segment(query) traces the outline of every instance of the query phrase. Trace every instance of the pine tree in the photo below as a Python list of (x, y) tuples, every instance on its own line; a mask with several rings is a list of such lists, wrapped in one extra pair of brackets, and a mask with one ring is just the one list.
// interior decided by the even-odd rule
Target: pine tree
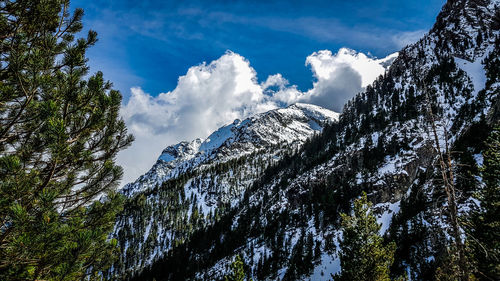
[(394, 260), (395, 244), (391, 243), (387, 245), (383, 245), (383, 238), (378, 234), (381, 226), (377, 224), (375, 216), (371, 213), (371, 203), (368, 202), (366, 192), (362, 197), (354, 201), (354, 212), (352, 216), (346, 214), (342, 214), (342, 222), (341, 227), (343, 235), (339, 245), (341, 249), (339, 256), (342, 270), (339, 274), (332, 276), (334, 280), (339, 281), (341, 280), (360, 281), (390, 280), (389, 275), (389, 268), (392, 264)]
[(224, 275), (224, 280), (227, 281), (244, 281), (245, 279), (244, 263), (240, 255), (237, 255), (234, 260), (230, 266), (231, 270), (231, 273), (225, 276)]
[(20, 1), (0, 1), (0, 224), (0, 280), (76, 280), (88, 275), (96, 277), (97, 273), (110, 265), (117, 250), (116, 241), (107, 239), (113, 226), (116, 214), (121, 210), (123, 198), (114, 192), (123, 170), (114, 163), (116, 154), (131, 143), (133, 137), (127, 134), (125, 124), (119, 117), (121, 94), (111, 88), (111, 83), (105, 81), (102, 73), (98, 72), (86, 79), (89, 70), (85, 56), (85, 51), (97, 41), (96, 33), (89, 30), (87, 38), (75, 40), (75, 36), (82, 28), (83, 10), (77, 9), (71, 16), (68, 0), (22, 0)]
[(313, 236), (311, 232), (309, 232), (305, 243), (305, 251), (303, 259), (303, 264), (304, 270), (307, 274), (308, 271), (312, 271), (314, 268), (314, 251), (313, 249), (314, 245)]
[(470, 234), (470, 240), (473, 251), (473, 257), (477, 265), (475, 276), (481, 280), (500, 280), (500, 181), (500, 127), (497, 127), (492, 133), (487, 142), (488, 149), (483, 154), (484, 161), (482, 169), (482, 176), (485, 187), (480, 191), (479, 198), (481, 207), (479, 211), (473, 214), (470, 221), (472, 226)]
[(321, 243), (318, 239), (315, 244), (314, 255), (314, 261), (317, 262), (321, 260)]

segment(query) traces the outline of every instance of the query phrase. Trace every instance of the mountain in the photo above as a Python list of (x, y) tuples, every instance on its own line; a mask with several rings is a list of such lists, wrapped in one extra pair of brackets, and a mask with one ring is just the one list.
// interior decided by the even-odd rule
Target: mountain
[(233, 123), (220, 128), (209, 136), (206, 140), (198, 139), (188, 142), (184, 142), (165, 148), (153, 167), (148, 172), (133, 183), (124, 186), (123, 193), (130, 196), (137, 192), (146, 190), (169, 179), (174, 178), (201, 165), (225, 162), (277, 145), (285, 143), (292, 146), (298, 146), (314, 134), (320, 132), (325, 124), (337, 120), (339, 114), (315, 105), (297, 103), (285, 109), (273, 110), (241, 121), (237, 119)]
[(327, 124), (337, 121), (339, 114), (317, 106), (306, 104), (295, 104), (286, 108), (269, 111), (244, 120), (237, 120), (215, 131), (205, 140), (199, 139), (170, 146), (163, 150), (157, 161), (149, 171), (134, 182), (123, 187), (121, 191), (128, 199), (125, 210), (118, 219), (112, 235), (117, 238), (121, 246), (122, 252), (121, 260), (112, 270), (113, 274), (124, 276), (139, 271), (167, 253), (172, 247), (181, 243), (195, 230), (217, 221), (226, 208), (233, 207), (240, 201), (243, 193), (262, 173), (269, 165), (282, 159), (297, 150), (309, 139), (320, 133)]
[[(246, 146), (257, 147), (262, 138), (235, 138), (232, 129), (241, 125), (238, 121), (213, 136), (214, 144), (228, 143), (222, 146), (202, 145), (202, 141), (166, 149), (164, 159), (172, 162), (161, 186), (133, 184), (125, 189), (125, 194), (133, 194), (124, 214), (117, 223), (117, 234), (124, 250), (119, 272), (130, 269), (128, 277), (137, 280), (222, 280), (235, 256), (243, 257), (246, 272), (255, 280), (328, 280), (340, 270), (339, 251), (340, 213), (350, 213), (353, 200), (366, 192), (381, 225), (380, 233), (389, 241), (395, 241), (397, 246), (395, 261), (390, 271), (394, 277), (406, 274), (413, 280), (434, 280), (437, 269), (446, 267), (449, 259), (447, 245), (453, 234), (447, 223), (450, 219), (441, 176), (440, 157), (444, 151), (450, 151), (450, 162), (455, 179), (459, 216), (465, 216), (479, 206), (473, 195), (482, 187), (479, 169), (485, 147), (484, 142), (494, 126), (500, 119), (500, 25), (499, 0), (449, 0), (444, 6), (431, 30), (421, 40), (402, 49), (385, 74), (346, 104), (338, 120), (323, 127), (321, 133), (297, 145), (276, 145), (279, 141), (262, 150), (244, 150)], [(273, 134), (265, 127), (282, 124), (277, 117), (262, 127), (261, 137)], [(235, 151), (244, 157), (231, 157)], [(200, 209), (206, 218), (200, 220)], [(224, 163), (215, 159), (230, 159)]]

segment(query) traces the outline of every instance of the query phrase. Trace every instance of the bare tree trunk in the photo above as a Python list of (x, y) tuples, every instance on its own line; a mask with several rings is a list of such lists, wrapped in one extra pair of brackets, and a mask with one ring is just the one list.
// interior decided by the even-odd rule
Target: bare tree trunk
[(469, 280), (464, 244), (462, 242), (460, 228), (458, 218), (458, 213), (456, 197), (456, 192), (454, 182), (453, 164), (450, 151), (447, 130), (445, 125), (442, 125), (443, 128), (445, 147), (444, 153), (441, 148), (435, 116), (432, 111), (432, 105), (428, 91), (427, 85), (423, 83), (426, 101), (427, 113), (430, 119), (431, 126), (435, 144), (435, 148), (438, 154), (439, 163), (445, 191), (446, 192), (448, 205), (447, 207), (450, 217), (450, 223), (457, 253), (458, 253), (458, 265), (459, 275), (461, 280)]

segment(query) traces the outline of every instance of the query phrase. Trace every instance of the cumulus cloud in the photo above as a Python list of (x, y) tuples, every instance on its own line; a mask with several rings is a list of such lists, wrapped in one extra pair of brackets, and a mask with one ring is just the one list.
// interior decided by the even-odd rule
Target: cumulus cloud
[[(298, 91), (295, 86), (288, 86), (287, 82), (274, 94), (273, 99), (288, 104), (295, 102), (303, 102), (315, 104), (340, 112), (344, 104), (357, 93), (362, 91), (365, 87), (374, 81), (379, 75), (383, 74), (385, 70), (397, 56), (397, 53), (389, 55), (388, 57), (381, 59), (373, 58), (346, 48), (342, 48), (335, 54), (328, 50), (324, 50), (315, 52), (306, 58), (306, 66), (310, 67), (315, 80), (311, 89), (305, 92)], [(273, 76), (273, 80), (278, 79)]]
[(316, 52), (306, 58), (306, 65), (310, 65), (317, 79), (325, 80), (329, 79), (337, 73), (341, 72), (340, 69), (343, 68), (348, 67), (358, 73), (361, 79), (361, 86), (365, 86), (373, 82), (385, 69), (381, 62), (382, 60), (373, 59), (362, 53), (357, 53), (356, 51), (345, 48), (341, 48), (334, 56), (331, 51), (327, 50)]
[(306, 58), (306, 65), (310, 66), (316, 80), (313, 84), (313, 88), (303, 94), (299, 100), (316, 104), (332, 109), (336, 111), (340, 111), (345, 103), (353, 96), (375, 80), (379, 75), (383, 74), (385, 70), (385, 66), (395, 58), (397, 54), (393, 54), (383, 59), (377, 59), (369, 57), (362, 53), (358, 53), (352, 50), (346, 48), (342, 48), (335, 54), (328, 50), (324, 50), (315, 52)]
[(233, 52), (228, 52), (218, 59), (208, 64), (204, 63), (190, 68), (184, 76), (179, 77), (177, 86), (174, 90), (154, 96), (144, 92), (141, 88), (131, 88), (131, 98), (122, 107), (121, 113), (131, 133), (137, 138), (132, 147), (119, 154), (118, 161), (125, 169), (124, 183), (132, 181), (149, 169), (165, 146), (184, 140), (191, 140), (199, 137), (204, 138), (218, 128), (237, 119), (242, 119), (258, 113), (298, 102), (307, 102), (340, 111), (344, 103), (385, 71), (384, 67), (394, 56), (378, 60), (348, 49), (342, 48), (335, 54), (327, 50), (316, 52), (307, 57), (305, 65), (311, 68), (315, 81), (312, 89), (304, 92), (299, 90), (280, 74), (271, 75), (260, 84), (256, 72), (245, 58)]
[(238, 54), (228, 52), (220, 58), (208, 64), (204, 63), (190, 68), (185, 75), (180, 77), (176, 88), (172, 91), (154, 97), (139, 88), (133, 88), (129, 101), (122, 108), (121, 113), (131, 133), (135, 135), (136, 140), (132, 147), (120, 154), (118, 160), (125, 168), (125, 182), (133, 180), (152, 165), (163, 148), (182, 140), (191, 140), (198, 137), (205, 137), (217, 128), (238, 118), (245, 118), (254, 114), (276, 108), (276, 104), (264, 93), (257, 80), (256, 73), (247, 60)]
[(133, 129), (141, 133), (150, 134), (150, 133), (161, 134), (168, 132), (187, 138), (192, 138), (196, 135), (205, 135), (210, 133), (215, 126), (221, 126), (243, 116), (247, 116), (274, 108), (274, 106), (263, 93), (261, 86), (257, 83), (256, 73), (247, 60), (235, 53), (229, 52), (218, 59), (208, 64), (204, 63), (190, 68), (187, 73), (179, 78), (177, 86), (173, 91), (161, 94), (154, 98), (138, 88), (133, 88), (131, 97), (128, 103), (123, 107), (122, 114)]

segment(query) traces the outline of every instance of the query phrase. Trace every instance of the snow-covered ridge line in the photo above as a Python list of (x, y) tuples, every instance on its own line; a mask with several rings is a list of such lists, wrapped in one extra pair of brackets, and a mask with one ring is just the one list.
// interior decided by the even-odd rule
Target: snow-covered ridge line
[[(197, 139), (189, 143), (183, 142), (174, 146), (169, 147), (162, 152), (159, 159), (165, 162), (171, 162), (179, 157), (179, 149), (172, 153), (172, 148), (179, 148), (182, 144), (182, 152), (187, 147), (187, 155), (199, 154), (209, 154), (222, 147), (230, 145), (232, 142), (244, 140), (246, 130), (241, 130), (247, 128), (251, 131), (254, 130), (254, 124), (260, 119), (274, 112), (292, 119), (302, 119), (306, 118), (319, 123), (331, 122), (338, 119), (339, 114), (315, 105), (298, 103), (283, 109), (278, 109), (260, 114), (254, 117), (248, 118), (242, 121), (237, 119), (232, 123), (224, 126), (215, 131), (206, 140)], [(321, 128), (311, 128), (314, 130), (321, 131)], [(287, 136), (283, 136), (284, 140), (288, 141)]]
[(197, 139), (190, 142), (184, 141), (165, 148), (155, 164), (149, 171), (134, 182), (124, 186), (122, 191), (125, 195), (129, 196), (145, 190), (188, 171), (196, 168), (203, 164), (220, 163), (249, 154), (257, 150), (282, 143), (302, 143), (315, 134), (321, 132), (325, 125), (339, 119), (339, 113), (315, 105), (298, 103), (285, 108), (275, 109), (246, 119), (242, 121), (237, 119), (232, 123), (224, 126), (215, 131), (206, 139)]

